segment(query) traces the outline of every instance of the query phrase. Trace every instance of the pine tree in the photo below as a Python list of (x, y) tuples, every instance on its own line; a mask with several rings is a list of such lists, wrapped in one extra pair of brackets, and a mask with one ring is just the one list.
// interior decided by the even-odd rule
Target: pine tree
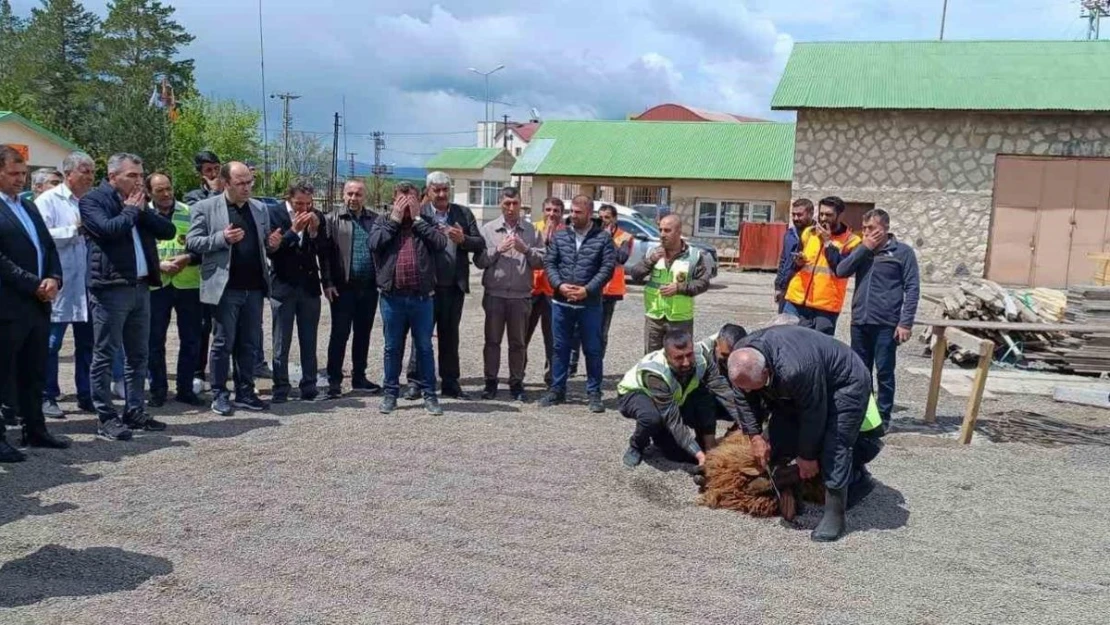
[(183, 93), (193, 86), (193, 59), (175, 60), (182, 48), (195, 38), (173, 19), (174, 7), (164, 5), (158, 0), (115, 0), (108, 3), (108, 15), (102, 26), (102, 35), (97, 38), (92, 54), (92, 67), (98, 78), (112, 84), (146, 88), (149, 92), (164, 75), (177, 93)]
[(100, 20), (77, 0), (41, 0), (43, 6), (34, 9), (23, 39), (23, 48), (36, 67), (32, 82), (37, 101), (44, 114), (52, 122), (53, 130), (77, 139), (80, 144), (85, 137), (92, 112), (90, 91), (87, 87), (90, 76), (88, 62)]

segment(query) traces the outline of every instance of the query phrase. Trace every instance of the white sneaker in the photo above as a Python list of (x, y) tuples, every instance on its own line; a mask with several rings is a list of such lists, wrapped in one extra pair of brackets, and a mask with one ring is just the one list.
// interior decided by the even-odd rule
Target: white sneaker
[(204, 380), (199, 378), (194, 378), (192, 386), (193, 394), (198, 395), (211, 390), (210, 384)]
[(122, 400), (126, 400), (126, 394), (125, 385), (123, 381), (117, 381), (112, 384), (112, 390), (114, 395), (116, 399)]

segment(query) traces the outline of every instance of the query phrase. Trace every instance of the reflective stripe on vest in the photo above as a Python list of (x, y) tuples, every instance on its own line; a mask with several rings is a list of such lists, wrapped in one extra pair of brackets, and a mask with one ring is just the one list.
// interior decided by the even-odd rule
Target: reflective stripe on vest
[[(616, 264), (613, 275), (609, 282), (603, 287), (603, 295), (612, 297), (623, 296), (626, 294), (626, 283), (625, 270), (623, 264)], [(629, 234), (618, 228), (613, 237), (613, 242), (617, 250), (632, 238)]]
[[(828, 264), (824, 251), (824, 244), (815, 232), (815, 226), (811, 226), (802, 233), (800, 244), (806, 263), (791, 279), (785, 296), (785, 300), (799, 306), (839, 314), (842, 310), (848, 283), (848, 278), (837, 278)], [(832, 235), (829, 240), (843, 255), (847, 255), (861, 243), (861, 239), (847, 227), (841, 235)]]
[(642, 374), (646, 372), (652, 373), (662, 378), (667, 384), (676, 404), (681, 407), (688, 395), (698, 388), (708, 366), (704, 350), (695, 345), (695, 371), (692, 380), (683, 388), (675, 377), (667, 363), (664, 350), (658, 350), (645, 356), (637, 365), (627, 372), (618, 384), (618, 395), (625, 395), (632, 392), (641, 391), (650, 394), (644, 387)]
[[(157, 247), (159, 260), (166, 260), (175, 256), (188, 254), (185, 243), (187, 233), (190, 226), (190, 208), (183, 203), (177, 202), (171, 220), (176, 230), (176, 235), (173, 239), (157, 241)], [(179, 289), (199, 289), (201, 281), (200, 266), (192, 265), (186, 267), (174, 276), (165, 273), (161, 273), (162, 286), (173, 286)]]
[(867, 432), (882, 426), (881, 416), (878, 409), (875, 395), (871, 393), (868, 406), (860, 431)]
[(659, 288), (668, 284), (681, 282), (688, 285), (692, 279), (692, 273), (700, 259), (700, 250), (688, 245), (686, 254), (675, 259), (668, 269), (665, 258), (660, 258), (655, 265), (644, 291), (645, 315), (653, 319), (665, 319), (671, 321), (688, 321), (694, 319), (694, 297), (678, 294), (671, 296), (663, 296), (659, 294)]

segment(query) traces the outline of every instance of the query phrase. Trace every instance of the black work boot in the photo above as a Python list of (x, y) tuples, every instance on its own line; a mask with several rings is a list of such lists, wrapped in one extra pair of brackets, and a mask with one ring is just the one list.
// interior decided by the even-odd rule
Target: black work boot
[(825, 505), (824, 514), (818, 525), (811, 534), (811, 540), (818, 542), (833, 542), (839, 539), (844, 533), (846, 524), (845, 520), (846, 498), (845, 489), (827, 489), (825, 495)]

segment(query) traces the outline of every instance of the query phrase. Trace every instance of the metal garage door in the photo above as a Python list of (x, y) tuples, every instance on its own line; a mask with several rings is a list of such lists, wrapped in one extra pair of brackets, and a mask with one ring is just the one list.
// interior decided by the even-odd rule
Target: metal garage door
[(1060, 288), (1075, 284), (1091, 283), (1096, 264), (1086, 256), (1090, 253), (1110, 251), (1110, 159), (998, 156), (997, 161), (990, 239), (987, 266), (987, 277), (1003, 284)]

